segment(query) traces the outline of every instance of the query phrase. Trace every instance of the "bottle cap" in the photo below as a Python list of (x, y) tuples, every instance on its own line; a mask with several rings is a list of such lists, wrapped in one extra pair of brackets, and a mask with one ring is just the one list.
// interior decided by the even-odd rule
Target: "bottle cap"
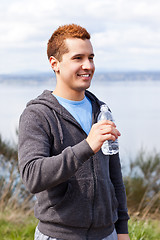
[(104, 105), (101, 105), (100, 110), (103, 111), (108, 111), (109, 109), (107, 105), (106, 104), (102, 104)]

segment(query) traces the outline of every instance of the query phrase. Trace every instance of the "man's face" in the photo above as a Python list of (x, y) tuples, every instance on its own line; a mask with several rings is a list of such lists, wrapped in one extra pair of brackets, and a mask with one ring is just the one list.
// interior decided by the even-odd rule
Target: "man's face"
[(61, 87), (62, 91), (71, 91), (83, 92), (88, 88), (89, 88), (95, 69), (93, 58), (94, 58), (93, 49), (91, 43), (88, 39), (84, 40), (77, 38), (69, 38), (65, 40), (66, 45), (68, 49), (68, 52), (63, 55), (61, 60), (58, 64), (57, 80), (60, 85), (61, 83)]

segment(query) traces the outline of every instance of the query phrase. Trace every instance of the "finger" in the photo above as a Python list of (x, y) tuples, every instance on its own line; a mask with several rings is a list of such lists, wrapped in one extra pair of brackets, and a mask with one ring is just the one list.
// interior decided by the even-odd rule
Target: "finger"
[(102, 140), (103, 142), (107, 140), (111, 140), (114, 141), (118, 138), (114, 137), (116, 136), (112, 134), (107, 134), (102, 136)]
[(116, 138), (118, 138), (118, 136), (121, 136), (121, 133), (114, 127), (110, 125), (102, 125), (100, 129), (100, 133), (103, 135), (108, 134), (112, 133), (111, 134), (115, 135)]
[(108, 133), (115, 137), (116, 140), (120, 135), (118, 134), (120, 134), (119, 131), (115, 130), (115, 131), (110, 132), (112, 133)]
[(116, 127), (115, 123), (109, 120), (102, 120), (97, 123), (100, 125), (110, 125)]
[(121, 136), (121, 134), (116, 128), (115, 130), (117, 137), (120, 136)]

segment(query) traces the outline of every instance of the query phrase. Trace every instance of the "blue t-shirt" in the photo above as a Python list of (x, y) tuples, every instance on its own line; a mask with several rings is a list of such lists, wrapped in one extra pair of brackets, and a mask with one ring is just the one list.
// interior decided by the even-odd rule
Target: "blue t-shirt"
[(81, 126), (82, 128), (87, 134), (88, 135), (90, 131), (92, 124), (92, 105), (90, 99), (85, 96), (83, 100), (79, 101), (74, 101), (70, 100), (54, 95), (60, 104), (70, 112), (70, 113), (77, 121)]

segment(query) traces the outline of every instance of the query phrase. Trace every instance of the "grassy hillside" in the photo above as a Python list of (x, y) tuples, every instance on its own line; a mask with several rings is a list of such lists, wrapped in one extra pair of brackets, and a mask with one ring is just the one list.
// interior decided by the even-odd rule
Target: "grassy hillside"
[[(26, 216), (22, 214), (15, 213), (17, 214), (8, 214), (8, 213), (0, 216), (0, 232), (1, 240), (33, 240), (34, 238), (34, 234), (35, 228), (37, 224), (37, 220), (35, 219), (33, 215), (27, 216)], [(129, 226), (130, 238), (132, 240), (160, 240), (160, 222), (157, 220), (146, 220), (144, 221), (131, 218), (129, 222)]]

